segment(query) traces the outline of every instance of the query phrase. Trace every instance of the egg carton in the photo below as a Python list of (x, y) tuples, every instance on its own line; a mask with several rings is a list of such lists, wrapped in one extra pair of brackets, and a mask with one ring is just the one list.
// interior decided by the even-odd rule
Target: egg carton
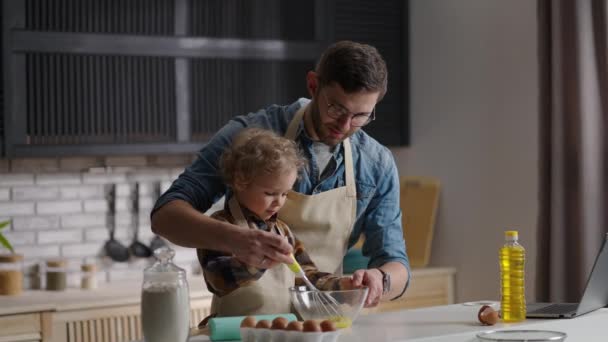
[(284, 330), (260, 328), (240, 328), (241, 334), (241, 338), (243, 342), (336, 342), (341, 330), (323, 332), (305, 332)]

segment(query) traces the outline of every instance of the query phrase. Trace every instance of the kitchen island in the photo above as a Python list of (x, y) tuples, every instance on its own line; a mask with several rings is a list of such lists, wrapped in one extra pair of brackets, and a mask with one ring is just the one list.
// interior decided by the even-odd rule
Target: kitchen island
[[(351, 328), (342, 332), (338, 341), (343, 342), (386, 342), (391, 341), (446, 342), (469, 342), (478, 341), (476, 334), (487, 330), (521, 329), (550, 330), (564, 332), (568, 335), (565, 341), (576, 342), (580, 341), (589, 342), (605, 342), (608, 335), (608, 309), (603, 309), (572, 319), (529, 319), (523, 322), (507, 324), (501, 323), (491, 326), (482, 326), (477, 320), (477, 312), (480, 306), (467, 306), (458, 304), (426, 308), (406, 310), (360, 316)], [(208, 336), (195, 336), (190, 338), (189, 342), (198, 342), (209, 341)]]

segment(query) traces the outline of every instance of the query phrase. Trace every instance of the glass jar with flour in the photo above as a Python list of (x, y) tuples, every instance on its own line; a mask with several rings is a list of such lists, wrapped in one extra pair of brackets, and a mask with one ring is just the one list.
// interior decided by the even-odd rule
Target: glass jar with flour
[(153, 265), (145, 269), (142, 290), (141, 309), (142, 326), (145, 342), (163, 342), (167, 341), (186, 342), (189, 336), (190, 307), (189, 302), (189, 293), (185, 270), (178, 267), (171, 262), (176, 252), (168, 248), (164, 247), (155, 250), (154, 254), (157, 260)]

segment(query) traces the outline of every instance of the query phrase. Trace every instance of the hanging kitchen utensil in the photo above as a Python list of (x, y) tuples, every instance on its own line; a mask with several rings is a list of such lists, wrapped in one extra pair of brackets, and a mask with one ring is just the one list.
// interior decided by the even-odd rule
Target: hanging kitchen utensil
[[(164, 247), (168, 247), (168, 245), (164, 239), (157, 235), (156, 234), (152, 240), (151, 239), (150, 245), (150, 249), (153, 251), (159, 248)], [(160, 182), (156, 182), (154, 188), (153, 196), (155, 201), (160, 197), (161, 188), (161, 184)]]
[(133, 240), (129, 248), (130, 253), (136, 257), (147, 258), (152, 255), (152, 250), (147, 246), (138, 240), (139, 222), (140, 222), (139, 217), (140, 210), (139, 209), (139, 183), (135, 183), (135, 187), (133, 203), (132, 215), (133, 217), (132, 222), (134, 226), (134, 235)]
[(109, 206), (108, 219), (110, 239), (105, 243), (104, 248), (106, 255), (114, 261), (119, 262), (126, 262), (129, 258), (129, 250), (125, 246), (115, 239), (114, 234), (115, 236), (116, 220), (116, 185), (112, 184), (109, 190), (106, 198), (108, 202)]

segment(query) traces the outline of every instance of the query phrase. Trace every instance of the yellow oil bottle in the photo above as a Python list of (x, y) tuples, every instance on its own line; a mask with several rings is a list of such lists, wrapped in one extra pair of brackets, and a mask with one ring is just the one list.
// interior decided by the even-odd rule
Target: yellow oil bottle
[(504, 322), (518, 322), (526, 319), (525, 284), (524, 278), (525, 264), (525, 250), (523, 246), (518, 243), (518, 231), (505, 231), (505, 244), (500, 248), (499, 255), (501, 282), (501, 317)]

